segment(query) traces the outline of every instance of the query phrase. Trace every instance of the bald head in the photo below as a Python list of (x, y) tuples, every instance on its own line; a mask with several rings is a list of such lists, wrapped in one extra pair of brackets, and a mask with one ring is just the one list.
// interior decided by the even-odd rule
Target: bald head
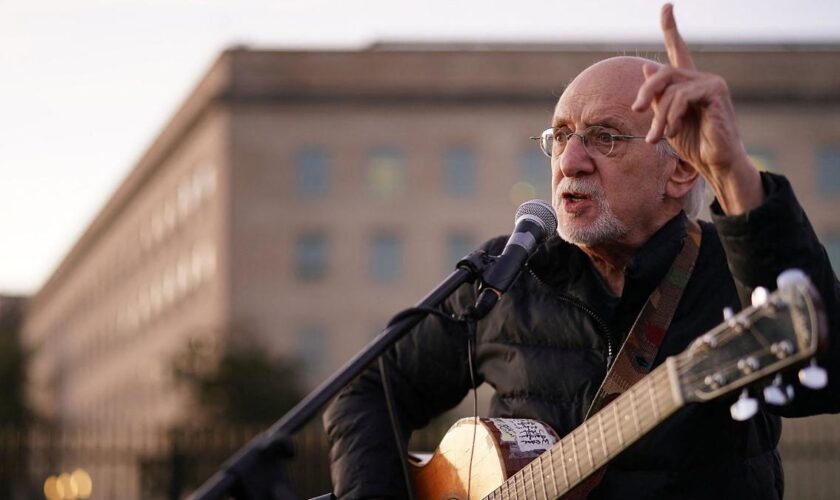
[(632, 88), (635, 92), (644, 80), (642, 67), (646, 64), (661, 66), (658, 62), (645, 58), (633, 56), (617, 56), (599, 61), (585, 69), (574, 79), (570, 85), (574, 85), (577, 81), (584, 82), (592, 79), (610, 82)]
[[(631, 111), (630, 107), (635, 100), (638, 90), (644, 81), (643, 66), (647, 64), (658, 65), (660, 64), (647, 58), (628, 56), (619, 56), (600, 61), (590, 66), (580, 73), (566, 88), (558, 103), (558, 111), (564, 104), (577, 107), (594, 98), (612, 108), (616, 112), (633, 121), (638, 121), (640, 129), (635, 132), (646, 130), (652, 117), (652, 112), (638, 113)], [(605, 101), (604, 96), (610, 97)]]

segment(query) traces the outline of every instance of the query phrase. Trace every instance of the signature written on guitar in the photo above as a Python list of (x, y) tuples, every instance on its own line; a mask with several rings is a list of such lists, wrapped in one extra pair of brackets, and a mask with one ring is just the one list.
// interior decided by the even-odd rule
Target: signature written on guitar
[(533, 420), (523, 419), (506, 419), (494, 418), (489, 420), (500, 432), (500, 437), (502, 442), (510, 442), (516, 446), (520, 452), (528, 452), (536, 450), (545, 450), (551, 447), (556, 441), (555, 437), (550, 433), (542, 423)]

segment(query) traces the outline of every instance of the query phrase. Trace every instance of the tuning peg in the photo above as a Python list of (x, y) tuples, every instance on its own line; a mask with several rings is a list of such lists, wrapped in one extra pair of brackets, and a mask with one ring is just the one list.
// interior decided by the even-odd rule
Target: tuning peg
[(752, 291), (751, 297), (751, 302), (752, 306), (756, 307), (760, 307), (768, 302), (769, 292), (766, 288), (759, 286)]
[(758, 407), (758, 402), (756, 399), (749, 396), (747, 389), (744, 389), (738, 399), (730, 408), (731, 417), (737, 421), (746, 421), (756, 414)]
[(723, 318), (726, 322), (734, 316), (734, 312), (732, 308), (730, 307), (724, 307), (723, 310)]
[(798, 373), (800, 383), (804, 386), (810, 389), (816, 390), (824, 388), (827, 384), (827, 374), (826, 370), (817, 365), (815, 359), (812, 359), (810, 365), (801, 369)]
[(794, 397), (794, 390), (792, 385), (783, 383), (781, 375), (777, 375), (771, 384), (765, 387), (763, 391), (764, 400), (770, 404), (778, 406), (786, 405), (792, 401)]
[(782, 290), (784, 290), (799, 285), (807, 285), (810, 281), (803, 271), (799, 269), (789, 269), (782, 272), (777, 278), (777, 287)]

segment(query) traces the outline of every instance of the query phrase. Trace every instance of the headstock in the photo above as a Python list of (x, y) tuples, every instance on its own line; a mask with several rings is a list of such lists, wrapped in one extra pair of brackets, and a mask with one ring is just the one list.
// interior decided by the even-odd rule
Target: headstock
[[(768, 377), (812, 357), (824, 346), (827, 333), (827, 324), (819, 295), (803, 272), (790, 269), (781, 274), (777, 280), (778, 291), (771, 293), (761, 287), (753, 293), (753, 305), (737, 314), (725, 313), (725, 321), (693, 342), (688, 349), (676, 357), (676, 365), (683, 397), (687, 401), (700, 402), (710, 400)], [(825, 385), (825, 371), (813, 364), (800, 372), (800, 380), (806, 387), (819, 388), (820, 384)], [(785, 404), (793, 397), (792, 388), (781, 385), (781, 378), (769, 386), (764, 392), (770, 395), (771, 403)], [(735, 419), (749, 418), (754, 412), (755, 400), (750, 401), (745, 391), (732, 410)]]

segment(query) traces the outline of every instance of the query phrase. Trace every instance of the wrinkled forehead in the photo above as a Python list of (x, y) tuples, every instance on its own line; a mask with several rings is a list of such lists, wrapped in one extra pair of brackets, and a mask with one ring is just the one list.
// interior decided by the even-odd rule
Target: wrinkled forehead
[(567, 86), (556, 105), (553, 122), (554, 127), (561, 124), (588, 125), (603, 123), (617, 123), (626, 131), (630, 129), (643, 128), (649, 125), (652, 113), (635, 113), (630, 108), (644, 79), (642, 67), (647, 63), (657, 64), (647, 59), (621, 56), (604, 60), (589, 67), (582, 72)]

